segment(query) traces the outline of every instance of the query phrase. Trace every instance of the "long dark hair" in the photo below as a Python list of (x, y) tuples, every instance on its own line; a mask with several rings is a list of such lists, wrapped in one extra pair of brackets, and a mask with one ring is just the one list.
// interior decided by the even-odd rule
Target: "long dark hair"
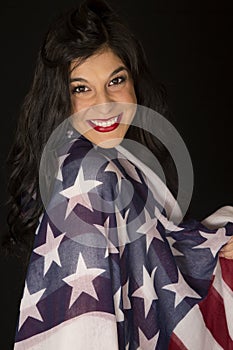
[[(14, 144), (10, 152), (8, 161), (10, 172), (9, 184), (8, 188), (10, 196), (9, 205), (10, 209), (8, 219), (11, 245), (15, 246), (18, 252), (22, 252), (27, 260), (31, 250), (35, 230), (38, 224), (39, 218), (43, 211), (43, 206), (39, 189), (39, 167), (43, 149), (48, 139), (55, 128), (71, 115), (69, 84), (69, 70), (71, 62), (77, 58), (84, 60), (104, 46), (111, 48), (116, 55), (123, 61), (131, 73), (133, 80), (138, 104), (152, 108), (164, 115), (167, 114), (163, 88), (152, 88), (152, 82), (143, 48), (140, 43), (123, 23), (107, 3), (101, 0), (83, 1), (80, 6), (69, 11), (58, 18), (50, 28), (40, 49), (33, 82), (30, 90), (23, 103), (19, 119)], [(151, 150), (158, 157), (160, 162), (165, 168), (170, 169), (172, 166), (164, 147), (148, 133), (141, 130), (135, 130), (131, 127), (128, 132), (128, 137), (137, 139)], [(175, 187), (172, 182), (173, 176), (169, 176), (168, 180), (170, 189), (175, 193)]]

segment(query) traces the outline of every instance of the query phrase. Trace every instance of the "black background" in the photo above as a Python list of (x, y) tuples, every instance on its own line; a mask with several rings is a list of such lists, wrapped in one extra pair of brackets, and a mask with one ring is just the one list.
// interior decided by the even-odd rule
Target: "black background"
[[(233, 73), (232, 69), (233, 57), (232, 41), (233, 27), (233, 18), (232, 1), (192, 1), (157, 0), (141, 1), (137, 4), (132, 0), (111, 0), (110, 2), (128, 24), (142, 42), (148, 57), (152, 73), (156, 79), (162, 82), (167, 89), (169, 105), (174, 117), (173, 123), (181, 135), (190, 153), (194, 170), (194, 191), (190, 209), (192, 216), (200, 220), (223, 205), (233, 205), (232, 156), (233, 142), (232, 138), (233, 114)], [(1, 231), (6, 225), (6, 212), (4, 205), (7, 198), (6, 189), (7, 177), (5, 171), (5, 159), (12, 141), (20, 106), (31, 82), (38, 48), (51, 20), (64, 9), (78, 2), (68, 0), (32, 1), (16, 1), (12, 1), (1, 5), (0, 24), (1, 66), (1, 115), (0, 160), (1, 168), (0, 189)], [(4, 350), (12, 349), (13, 340), (19, 303), (23, 287), (24, 271), (15, 259), (5, 259), (1, 257), (0, 263), (1, 283), (1, 325), (0, 348)]]

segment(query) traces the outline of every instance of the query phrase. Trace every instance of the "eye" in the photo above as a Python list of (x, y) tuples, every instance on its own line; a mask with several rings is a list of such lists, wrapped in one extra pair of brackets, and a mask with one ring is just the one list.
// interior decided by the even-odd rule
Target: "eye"
[(79, 86), (75, 86), (72, 90), (72, 93), (75, 94), (75, 93), (79, 94), (84, 93), (88, 91), (90, 91), (90, 90), (87, 86), (83, 85), (77, 85)]
[(121, 84), (126, 81), (126, 77), (124, 76), (119, 76), (117, 77), (116, 77), (110, 81), (109, 86), (117, 85)]

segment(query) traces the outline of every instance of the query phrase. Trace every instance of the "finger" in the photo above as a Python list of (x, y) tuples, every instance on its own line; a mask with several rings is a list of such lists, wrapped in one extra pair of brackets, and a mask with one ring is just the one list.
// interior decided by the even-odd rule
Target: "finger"
[(228, 249), (228, 248), (233, 249), (233, 237), (231, 237), (227, 243), (223, 245), (223, 248), (222, 246), (221, 250)]
[(227, 255), (225, 256), (221, 256), (221, 258), (224, 258), (229, 260), (233, 260), (233, 255), (228, 255), (230, 256)]
[(232, 251), (230, 252), (224, 252), (226, 253), (222, 252), (219, 252), (219, 257), (225, 258), (228, 259), (233, 259), (233, 252)]
[(224, 252), (224, 253), (228, 252), (232, 252), (233, 254), (233, 243), (229, 243), (227, 244), (221, 248), (220, 252)]

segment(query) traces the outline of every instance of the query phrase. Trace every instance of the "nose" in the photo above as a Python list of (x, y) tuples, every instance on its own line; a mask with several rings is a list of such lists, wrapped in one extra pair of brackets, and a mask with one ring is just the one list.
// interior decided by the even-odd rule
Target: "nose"
[(103, 114), (103, 116), (107, 116), (110, 114), (114, 107), (114, 101), (105, 90), (100, 92), (99, 91), (96, 95), (95, 104), (94, 103), (95, 107), (94, 108), (98, 110), (99, 113)]

